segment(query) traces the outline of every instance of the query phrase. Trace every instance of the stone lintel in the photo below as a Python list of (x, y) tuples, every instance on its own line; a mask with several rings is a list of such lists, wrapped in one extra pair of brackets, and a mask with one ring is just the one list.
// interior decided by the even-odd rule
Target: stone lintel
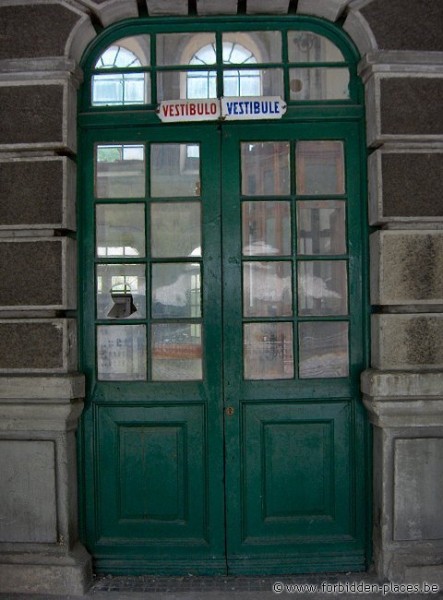
[(386, 50), (370, 51), (364, 55), (358, 67), (358, 73), (365, 82), (372, 76), (379, 73), (398, 74), (412, 73), (419, 74), (425, 73), (438, 74), (443, 72), (443, 52), (407, 51)]
[(39, 439), (39, 433), (50, 431), (54, 435), (77, 430), (78, 420), (83, 410), (83, 402), (80, 400), (66, 401), (63, 403), (36, 401), (32, 404), (28, 402), (21, 403), (18, 400), (14, 403), (0, 403), (0, 436), (11, 435), (21, 438), (21, 434), (32, 435), (34, 439)]
[(20, 403), (65, 403), (75, 399), (83, 398), (85, 394), (85, 380), (84, 375), (78, 373), (58, 376), (0, 376), (0, 404), (20, 401)]
[(361, 376), (361, 390), (363, 394), (363, 402), (369, 413), (369, 417), (372, 424), (380, 428), (425, 427), (443, 427), (443, 372), (412, 372), (365, 370)]
[(351, 0), (299, 0), (297, 6), (297, 13), (299, 14), (317, 16), (328, 20), (334, 22), (342, 15), (350, 1)]
[(361, 390), (365, 395), (382, 400), (395, 398), (400, 399), (410, 399), (425, 398), (443, 399), (443, 372), (420, 372), (382, 371), (369, 369), (363, 372), (361, 376)]

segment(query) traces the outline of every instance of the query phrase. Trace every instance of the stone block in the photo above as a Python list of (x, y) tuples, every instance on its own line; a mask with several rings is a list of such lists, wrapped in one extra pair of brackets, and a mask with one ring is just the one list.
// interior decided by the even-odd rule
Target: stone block
[(184, 16), (188, 15), (188, 0), (146, 0), (149, 14), (151, 16)]
[(0, 491), (0, 592), (5, 593), (28, 593), (81, 595), (85, 593), (92, 580), (91, 558), (78, 541), (76, 442), (75, 436), (83, 405), (80, 395), (84, 392), (84, 378), (77, 374), (69, 376), (33, 377), (28, 373), (24, 376), (8, 375), (0, 378), (0, 470), (3, 476)]
[(443, 438), (434, 438), (430, 437), (423, 439), (395, 439), (394, 447), (394, 540), (432, 540), (443, 539), (443, 522), (440, 511), (441, 500), (443, 496)]
[(210, 15), (229, 14), (237, 15), (238, 0), (224, 0), (222, 5), (219, 0), (197, 0), (197, 13), (202, 16)]
[(377, 231), (370, 236), (371, 278), (371, 303), (377, 305), (422, 305), (443, 304), (443, 231), (396, 231)]
[(75, 152), (76, 146), (75, 116), (76, 112), (76, 91), (74, 85), (66, 81), (55, 81), (46, 80), (43, 84), (36, 79), (35, 83), (26, 82), (9, 85), (4, 81), (0, 81), (0, 105), (2, 109), (2, 118), (0, 122), (0, 150), (47, 149), (66, 149)]
[(0, 538), (1, 542), (40, 543), (57, 543), (57, 518), (55, 484), (55, 450), (54, 443), (50, 441), (8, 440), (0, 440), (0, 471), (2, 475), (2, 484), (0, 488)]
[(97, 16), (105, 27), (106, 27), (115, 22), (128, 18), (134, 18), (138, 17), (138, 11), (137, 0), (125, 0), (123, 3), (122, 0), (83, 0), (83, 4), (91, 9)]
[(365, 89), (367, 113), (367, 141), (369, 146), (376, 146), (388, 142), (420, 142), (439, 141), (443, 140), (443, 111), (441, 107), (441, 98), (443, 94), (443, 77), (441, 73), (432, 74), (428, 73), (388, 73), (375, 73), (368, 81)]
[[(0, 40), (0, 59), (15, 58), (31, 58), (49, 56), (64, 56), (67, 43), (72, 31), (82, 16), (80, 12), (66, 4), (54, 3), (36, 4), (32, 5), (28, 4), (4, 6), (0, 8), (1, 35)], [(51, 27), (50, 24), (57, 24)]]
[(365, 2), (361, 9), (361, 13), (368, 23), (374, 35), (380, 49), (438, 51), (443, 51), (442, 25), (443, 21), (443, 3), (439, 0), (416, 0), (407, 3), (403, 0), (372, 0), (372, 2)]
[(424, 372), (366, 371), (362, 376), (363, 400), (373, 426), (373, 512), (374, 516), (373, 547), (374, 566), (379, 578), (397, 583), (436, 584), (441, 586), (443, 582), (443, 531), (439, 509), (442, 494), (443, 446), (443, 397), (441, 383), (441, 373)]
[(0, 159), (0, 229), (24, 229), (59, 228), (75, 230), (75, 191), (76, 167), (73, 161), (65, 157), (49, 157)]
[(391, 222), (428, 221), (435, 222), (443, 219), (443, 151), (412, 150), (399, 147), (387, 150), (382, 148), (373, 153), (369, 158), (369, 203), (370, 223), (373, 225)]
[(53, 238), (6, 238), (0, 239), (0, 307), (4, 309), (34, 309), (38, 308), (53, 309), (65, 309), (76, 308), (75, 278), (76, 242), (69, 238), (55, 237)]
[(371, 28), (359, 9), (361, 8), (361, 4), (360, 0), (351, 0), (351, 1), (346, 8), (346, 11), (343, 25), (343, 29), (350, 37), (359, 50), (361, 56), (363, 57), (368, 53), (377, 49), (377, 42)]
[(338, 19), (343, 12), (351, 0), (299, 0), (297, 7), (297, 14), (317, 16), (328, 20), (334, 22)]
[(267, 0), (247, 0), (246, 7), (247, 14), (286, 14), (288, 10), (289, 4), (289, 0), (275, 0), (271, 3)]
[(72, 319), (0, 319), (0, 338), (3, 342), (0, 346), (0, 373), (65, 373), (75, 371), (77, 367), (77, 338), (76, 321)]
[(434, 313), (423, 313), (414, 315), (396, 314), (372, 315), (372, 355), (371, 360), (373, 368), (384, 370), (416, 370), (421, 369), (434, 370), (443, 369), (443, 315)]
[(411, 135), (443, 135), (443, 113), (441, 101), (443, 93), (443, 77), (414, 77), (385, 77), (380, 80), (381, 105), (380, 110), (382, 134)]

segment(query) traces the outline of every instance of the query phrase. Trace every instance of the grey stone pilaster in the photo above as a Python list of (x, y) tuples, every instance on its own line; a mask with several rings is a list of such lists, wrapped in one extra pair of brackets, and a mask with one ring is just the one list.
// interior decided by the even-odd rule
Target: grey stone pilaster
[(374, 563), (379, 576), (395, 582), (423, 583), (443, 585), (443, 531), (440, 506), (443, 493), (443, 372), (427, 373), (365, 371), (362, 376), (362, 388), (365, 405), (374, 428), (373, 445), (374, 493)]
[(0, 488), (0, 591), (6, 593), (32, 592), (36, 593), (83, 594), (91, 583), (92, 571), (90, 558), (78, 539), (76, 448), (75, 432), (83, 406), (84, 380), (83, 376), (70, 374), (63, 376), (0, 376), (0, 469), (2, 473), (2, 484)]

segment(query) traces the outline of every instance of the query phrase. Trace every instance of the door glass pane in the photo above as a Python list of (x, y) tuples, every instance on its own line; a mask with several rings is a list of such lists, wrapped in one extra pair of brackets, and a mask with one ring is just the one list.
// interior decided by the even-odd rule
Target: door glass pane
[(167, 263), (165, 264), (156, 264), (152, 265), (152, 316), (156, 318), (185, 317), (201, 317), (200, 272), (200, 265), (195, 263)]
[(270, 323), (250, 323), (244, 325), (244, 378), (251, 380), (284, 379), (292, 378), (294, 374), (292, 323)]
[(290, 191), (289, 156), (289, 142), (248, 142), (241, 144), (242, 176), (242, 194), (250, 196), (263, 195), (288, 195)]
[(345, 100), (350, 98), (350, 92), (349, 88), (350, 76), (349, 71), (346, 67), (340, 68), (333, 68), (318, 67), (314, 68), (298, 68), (289, 70), (290, 84), (290, 99), (299, 101), (320, 100)]
[(341, 201), (299, 201), (297, 205), (297, 250), (299, 254), (304, 255), (325, 255), (324, 254), (335, 255), (346, 253), (345, 208), (345, 203)]
[(145, 210), (143, 204), (101, 204), (96, 206), (96, 252), (98, 257), (141, 257), (145, 256)]
[(300, 316), (308, 316), (347, 315), (347, 276), (346, 261), (304, 261), (298, 263), (298, 311)]
[(323, 194), (342, 194), (345, 192), (344, 163), (344, 153), (343, 142), (339, 141), (303, 141), (297, 143), (296, 152), (296, 182), (298, 194), (314, 195)]
[(347, 377), (349, 373), (348, 344), (348, 323), (342, 322), (308, 322), (299, 324), (299, 378)]
[(151, 144), (151, 196), (158, 197), (167, 197), (182, 196), (184, 197), (200, 195), (200, 149), (199, 145), (194, 143), (184, 144)]
[(291, 254), (291, 236), (290, 203), (278, 201), (249, 201), (243, 203), (242, 209), (243, 255), (249, 256), (262, 255), (287, 255)]
[(281, 33), (278, 31), (259, 31), (251, 32), (228, 32), (222, 34), (223, 44), (223, 64), (240, 64), (278, 62), (282, 62), (282, 46)]
[(178, 323), (152, 324), (152, 379), (157, 381), (186, 380), (202, 380), (202, 330), (200, 324)]
[(278, 262), (245, 262), (243, 265), (243, 306), (244, 316), (265, 316), (269, 317), (278, 316), (288, 316), (292, 315), (292, 284), (291, 263), (280, 261)]
[(96, 146), (95, 185), (95, 194), (97, 198), (124, 198), (143, 197), (145, 194), (145, 169), (144, 146), (131, 144), (108, 144)]
[(178, 203), (156, 203), (151, 205), (151, 257), (172, 257), (201, 256), (201, 208), (199, 203), (194, 202), (190, 203), (186, 202)]
[(103, 325), (97, 327), (97, 367), (99, 380), (146, 380), (146, 325)]
[(283, 79), (283, 69), (270, 68), (268, 69), (231, 69), (224, 71), (223, 79), (224, 87), (224, 96), (229, 97), (239, 97), (274, 96), (284, 96)]
[(97, 319), (111, 319), (142, 318), (146, 317), (146, 292), (145, 267), (141, 265), (121, 264), (105, 264), (97, 266), (97, 278), (96, 282), (97, 298)]
[(288, 31), (288, 57), (290, 62), (344, 62), (344, 57), (340, 50), (328, 39), (323, 36), (307, 31)]

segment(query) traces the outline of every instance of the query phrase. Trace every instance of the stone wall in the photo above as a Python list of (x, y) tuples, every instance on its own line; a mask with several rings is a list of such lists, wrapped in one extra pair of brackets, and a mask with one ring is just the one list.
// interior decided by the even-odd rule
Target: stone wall
[[(82, 76), (78, 63), (84, 50), (100, 29), (125, 18), (146, 14), (188, 15), (188, 0), (147, 0), (146, 7), (134, 0), (5, 0), (0, 5), (0, 286), (0, 468), (2, 472), (0, 535), (0, 590), (80, 593), (90, 584), (91, 561), (78, 540), (76, 482), (75, 433), (84, 395), (84, 377), (77, 373), (75, 180), (76, 176), (76, 95)], [(253, 0), (196, 0), (197, 15), (235, 14), (240, 7), (248, 14), (296, 12), (338, 22), (358, 45), (362, 58), (360, 70), (366, 90), (370, 225), (376, 229), (371, 236), (371, 298), (374, 308), (372, 327), (372, 370), (362, 375), (362, 390), (374, 429), (374, 560), (380, 578), (443, 583), (443, 534), (438, 508), (442, 493), (443, 459), (442, 324), (443, 298), (443, 111), (441, 101), (443, 89), (443, 5), (441, 0)]]

